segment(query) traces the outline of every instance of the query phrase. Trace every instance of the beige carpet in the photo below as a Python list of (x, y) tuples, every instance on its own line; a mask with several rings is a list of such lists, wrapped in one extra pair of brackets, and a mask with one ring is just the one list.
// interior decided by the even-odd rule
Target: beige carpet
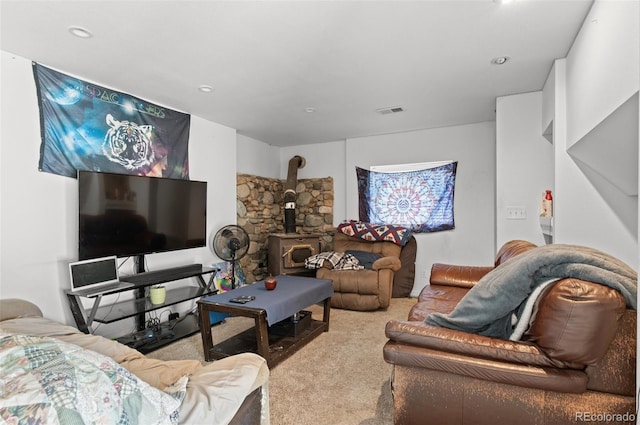
[[(416, 299), (398, 298), (391, 301), (391, 305), (386, 311), (360, 312), (336, 309), (331, 310), (330, 331), (322, 334), (289, 358), (272, 369), (269, 382), (271, 425), (392, 425), (392, 404), (389, 382), (391, 367), (383, 359), (382, 349), (385, 342), (384, 329), (386, 323), (392, 319), (406, 320), (410, 308)], [(169, 360), (189, 358), (203, 359), (202, 342), (198, 334), (151, 353), (149, 357)], [(250, 319), (236, 317), (227, 319), (224, 323), (213, 327), (214, 343), (251, 326), (254, 322)], [(314, 306), (309, 309), (317, 320), (321, 318), (322, 307)]]

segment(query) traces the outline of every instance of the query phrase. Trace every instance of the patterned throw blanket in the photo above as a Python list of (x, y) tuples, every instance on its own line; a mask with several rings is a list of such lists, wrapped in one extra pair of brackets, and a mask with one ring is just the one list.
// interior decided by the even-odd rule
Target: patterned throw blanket
[(150, 386), (110, 358), (90, 350), (54, 338), (21, 334), (11, 334), (0, 331), (0, 383), (4, 384), (0, 393), (0, 423), (47, 424), (128, 424), (175, 425), (179, 422), (178, 414), (180, 405), (186, 394), (187, 378), (162, 391)]
[(574, 245), (552, 244), (538, 247), (510, 259), (487, 274), (466, 294), (449, 314), (431, 313), (425, 318), (425, 323), (436, 326), (508, 340), (514, 329), (512, 316), (521, 317), (528, 298), (536, 288), (552, 279), (573, 278), (580, 279), (608, 286), (619, 291), (624, 297), (628, 306), (635, 310), (637, 306), (637, 273), (625, 263), (607, 254), (592, 248)]
[(324, 262), (326, 261), (331, 265), (331, 269), (340, 270), (361, 270), (365, 267), (361, 265), (356, 257), (351, 254), (342, 252), (326, 251), (328, 252), (322, 252), (311, 256), (305, 259), (305, 268), (310, 269), (317, 269), (323, 267)]
[(387, 224), (377, 225), (359, 221), (352, 220), (348, 221), (343, 221), (337, 228), (338, 231), (347, 235), (369, 241), (388, 241), (403, 247), (410, 239), (412, 235), (412, 231), (405, 227)]

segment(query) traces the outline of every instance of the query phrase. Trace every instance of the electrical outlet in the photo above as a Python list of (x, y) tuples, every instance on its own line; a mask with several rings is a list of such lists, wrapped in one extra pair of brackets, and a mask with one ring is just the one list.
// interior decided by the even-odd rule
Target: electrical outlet
[(506, 218), (509, 220), (522, 220), (526, 219), (526, 208), (522, 206), (510, 206), (506, 207)]

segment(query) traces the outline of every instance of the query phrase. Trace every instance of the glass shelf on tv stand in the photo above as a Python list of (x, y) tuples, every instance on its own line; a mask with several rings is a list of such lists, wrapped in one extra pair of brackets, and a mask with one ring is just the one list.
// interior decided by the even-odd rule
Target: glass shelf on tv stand
[[(78, 329), (86, 333), (92, 333), (92, 322), (111, 323), (131, 317), (135, 317), (138, 330), (144, 329), (144, 317), (145, 313), (218, 292), (213, 285), (213, 274), (218, 269), (205, 267), (198, 265), (188, 266), (142, 273), (121, 277), (121, 281), (135, 284), (125, 288), (118, 288), (96, 295), (82, 295), (82, 293), (69, 290), (65, 291)], [(165, 302), (161, 304), (152, 304), (144, 292), (146, 287), (192, 277), (197, 278), (199, 286), (188, 285), (167, 290)], [(100, 306), (103, 296), (119, 293), (127, 291), (135, 291), (135, 298), (106, 305)], [(175, 337), (166, 340), (166, 344), (198, 331), (196, 322), (196, 328), (181, 326), (180, 333), (175, 331)], [(94, 300), (91, 308), (85, 309), (80, 298), (90, 298)], [(211, 277), (208, 282), (202, 277), (211, 273)]]

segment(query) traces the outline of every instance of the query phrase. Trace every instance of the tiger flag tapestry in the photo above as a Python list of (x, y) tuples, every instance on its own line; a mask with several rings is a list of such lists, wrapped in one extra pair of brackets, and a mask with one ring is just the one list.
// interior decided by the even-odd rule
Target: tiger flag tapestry
[(33, 68), (40, 114), (41, 140), (39, 170), (75, 178), (78, 170), (96, 171), (184, 179), (189, 178), (188, 157), (188, 143), (190, 124), (190, 115), (168, 109), (127, 94), (78, 79), (34, 63)]
[(415, 233), (449, 230), (454, 229), (454, 195), (457, 161), (453, 161), (443, 165), (426, 169), (402, 172), (376, 172), (356, 167), (359, 198), (359, 217), (360, 221), (378, 224), (389, 224), (401, 226), (411, 229)]

